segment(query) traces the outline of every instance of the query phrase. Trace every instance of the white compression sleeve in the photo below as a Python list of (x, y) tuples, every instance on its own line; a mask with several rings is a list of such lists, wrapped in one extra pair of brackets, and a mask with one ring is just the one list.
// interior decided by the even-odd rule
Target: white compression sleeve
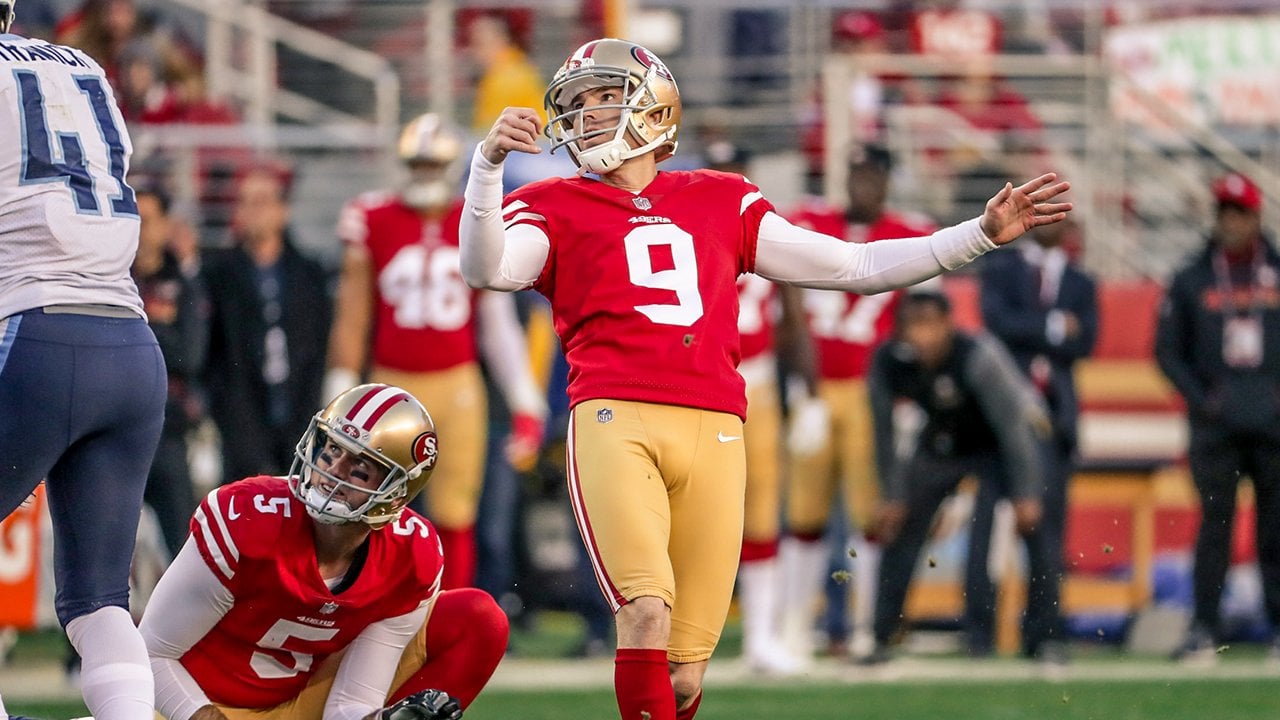
[(544, 418), (547, 412), (546, 403), (539, 391), (530, 369), (527, 343), (519, 322), (513, 298), (508, 295), (492, 292), (482, 292), (479, 299), (477, 311), (479, 316), (478, 343), (483, 357), (496, 383), (501, 389), (508, 406), (513, 413), (522, 413)]
[(406, 647), (426, 621), (434, 598), (408, 613), (370, 624), (347, 647), (326, 702), (323, 715), (324, 720), (359, 720), (375, 710), (381, 709), (387, 697), (401, 657)]
[(761, 220), (756, 255), (755, 272), (760, 275), (779, 282), (821, 289), (833, 289), (870, 294), (911, 285), (964, 265), (997, 246), (983, 234), (977, 218), (920, 238), (884, 240), (869, 243), (850, 243), (793, 225), (775, 213), (767, 213)]
[(66, 631), (71, 643), (81, 657), (81, 690), (86, 706), (97, 720), (138, 720), (152, 717), (154, 712), (154, 682), (148, 664), (147, 650), (128, 610), (115, 606), (108, 606), (78, 617), (67, 624)]
[(485, 160), (478, 145), (472, 157), (471, 169), (464, 194), (465, 201), (459, 229), (461, 273), (471, 287), (510, 291), (526, 288), (536, 280), (548, 257), (549, 242), (541, 230), (522, 224), (505, 231), (502, 215), (502, 167)]
[(181, 657), (213, 628), (232, 606), (233, 596), (203, 560), (193, 540), (189, 538), (158, 583), (139, 627), (151, 658), (151, 671), (155, 679), (156, 710), (171, 720), (187, 720), (197, 710), (211, 702), (180, 661)]

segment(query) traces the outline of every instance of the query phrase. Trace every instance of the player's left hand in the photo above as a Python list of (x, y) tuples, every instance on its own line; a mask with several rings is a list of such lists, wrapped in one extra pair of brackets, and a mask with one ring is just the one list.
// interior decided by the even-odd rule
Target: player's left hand
[(379, 720), (461, 720), (463, 712), (459, 703), (445, 691), (431, 689), (417, 692), (384, 709), (379, 716)]
[(512, 419), (512, 429), (507, 441), (505, 450), (507, 458), (512, 467), (519, 472), (527, 472), (533, 469), (540, 451), (543, 438), (543, 419), (528, 413), (515, 413)]
[(1033, 228), (1058, 222), (1066, 218), (1067, 214), (1073, 207), (1069, 202), (1050, 202), (1069, 190), (1070, 182), (1056, 182), (1057, 174), (1047, 173), (1016, 188), (1009, 182), (993, 197), (988, 201), (980, 221), (981, 230), (997, 245), (1007, 244)]

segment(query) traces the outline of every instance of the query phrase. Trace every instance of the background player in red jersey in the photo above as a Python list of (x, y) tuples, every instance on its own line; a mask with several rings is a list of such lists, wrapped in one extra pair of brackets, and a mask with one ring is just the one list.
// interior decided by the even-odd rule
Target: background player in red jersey
[[(787, 490), (787, 536), (781, 544), (780, 556), (783, 567), (784, 640), (792, 653), (803, 659), (810, 656), (815, 602), (823, 584), (829, 562), (829, 549), (822, 541), (835, 499), (843, 495), (845, 513), (852, 524), (852, 541), (857, 560), (851, 563), (855, 596), (855, 645), (861, 640), (860, 652), (869, 652), (879, 552), (878, 544), (863, 534), (871, 526), (880, 495), (874, 467), (872, 426), (865, 378), (873, 351), (890, 336), (900, 290), (871, 295), (825, 290), (805, 290), (804, 301), (817, 358), (818, 390), (815, 397), (797, 399), (790, 436), (791, 464)], [(790, 218), (794, 224), (856, 243), (929, 235), (935, 228), (930, 222), (885, 209), (892, 163), (888, 150), (878, 145), (858, 146), (849, 151), (846, 189), (847, 201), (843, 209), (824, 203), (807, 203)]]
[(529, 370), (528, 353), (510, 294), (471, 290), (459, 273), (457, 230), (462, 203), (457, 190), (461, 137), (438, 116), (426, 113), (407, 124), (397, 149), (410, 174), (409, 182), (398, 192), (371, 192), (354, 199), (341, 213), (338, 230), (345, 249), (329, 349), (329, 366), (324, 391), (326, 400), (358, 383), (367, 366), (370, 380), (403, 387), (416, 397), (429, 399), (444, 442), (451, 450), (441, 461), (439, 478), (425, 490), (426, 510), (438, 530), (448, 558), (443, 583), (445, 590), (473, 585), (476, 562), (475, 523), (483, 480), (489, 402), (478, 360), (478, 348), (513, 414), (508, 457), (517, 468), (531, 468), (539, 449), (546, 406)]
[(570, 369), (569, 485), (576, 519), (601, 587), (615, 611), (618, 635), (614, 688), (623, 720), (692, 718), (700, 702), (703, 676), (728, 611), (742, 541), (745, 462), (741, 440), (746, 409), (743, 378), (734, 370), (739, 358), (737, 275), (752, 272), (783, 283), (870, 293), (908, 285), (962, 265), (1033, 227), (1063, 220), (1071, 205), (1052, 201), (1069, 187), (1050, 173), (1016, 188), (1007, 183), (988, 203), (983, 216), (928, 236), (869, 244), (848, 243), (789, 224), (745, 177), (706, 170), (658, 173), (656, 164), (674, 153), (681, 115), (679, 92), (667, 67), (643, 46), (606, 38), (577, 48), (556, 74), (546, 94), (552, 149), (567, 147), (583, 176), (534, 182), (502, 198), (501, 165), (509, 151), (537, 153), (541, 124), (532, 108), (507, 108), (474, 153), (460, 232), (463, 275), (471, 285), (507, 291), (534, 287), (547, 296)]
[[(784, 369), (804, 385), (803, 393), (812, 394), (815, 381), (812, 351), (798, 288), (775, 285), (759, 275), (745, 274), (738, 277), (740, 354), (739, 373), (743, 376), (749, 411), (743, 434), (747, 470), (744, 495), (743, 540), (736, 590), (743, 631), (743, 656), (749, 671), (771, 675), (794, 675), (803, 667), (780, 643), (778, 623), (780, 588), (778, 554), (782, 481), (782, 410), (778, 385), (779, 369)], [(749, 155), (725, 139), (717, 139), (705, 147), (706, 168), (729, 173), (746, 174)]]
[(189, 539), (157, 586), (140, 624), (155, 675), (157, 710), (169, 720), (453, 720), (482, 689), (505, 651), (508, 632), (505, 616), (491, 597), (476, 589), (440, 592), (443, 558), (439, 535), (426, 519), (404, 506), (423, 488), (438, 459), (435, 424), (419, 402), (399, 387), (370, 383), (343, 392), (316, 416), (299, 443), (289, 477), (252, 477), (213, 490), (196, 511)]

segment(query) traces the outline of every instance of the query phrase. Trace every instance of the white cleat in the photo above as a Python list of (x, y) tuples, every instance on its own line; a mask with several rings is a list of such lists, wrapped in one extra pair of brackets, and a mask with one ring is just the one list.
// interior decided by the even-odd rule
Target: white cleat
[(748, 669), (752, 674), (775, 677), (791, 677), (804, 673), (808, 668), (808, 663), (792, 654), (780, 643), (775, 642), (763, 647), (753, 649), (743, 654)]

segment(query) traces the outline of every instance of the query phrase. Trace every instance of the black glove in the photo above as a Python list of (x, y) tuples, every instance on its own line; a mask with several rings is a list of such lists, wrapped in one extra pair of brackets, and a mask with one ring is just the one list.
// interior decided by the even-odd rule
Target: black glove
[(384, 709), (379, 717), (383, 720), (461, 720), (463, 712), (459, 703), (446, 692), (438, 690), (424, 690), (415, 693)]

